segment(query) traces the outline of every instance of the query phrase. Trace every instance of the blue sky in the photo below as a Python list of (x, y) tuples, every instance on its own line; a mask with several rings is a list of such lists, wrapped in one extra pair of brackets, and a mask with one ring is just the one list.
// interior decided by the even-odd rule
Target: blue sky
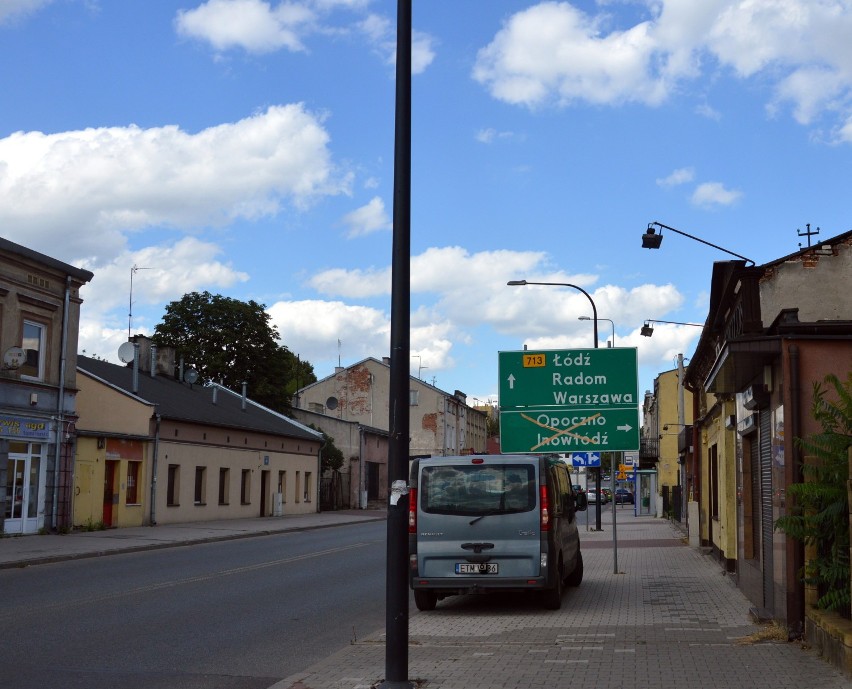
[[(465, 391), (470, 402), (497, 398), (497, 351), (531, 348), (579, 348), (593, 345), (587, 297), (570, 287), (506, 287), (507, 280), (573, 283), (591, 293), (598, 310), (602, 343), (615, 329), (616, 345), (639, 348), (640, 394), (696, 344), (700, 328), (660, 324), (651, 339), (638, 335), (645, 319), (704, 322), (713, 261), (730, 256), (669, 231), (659, 252), (641, 249), (641, 234), (650, 221), (659, 221), (762, 263), (797, 251), (807, 223), (825, 239), (847, 230), (852, 144), (852, 2), (821, 0), (609, 0), (572, 2), (414, 0), (412, 155), (412, 373), (447, 391)], [(79, 349), (112, 360), (126, 336), (133, 266), (133, 332), (151, 333), (168, 303), (193, 290), (265, 303), (287, 347), (312, 363), (319, 378), (368, 356), (388, 356), (389, 340), (396, 2), (385, 0), (2, 0), (0, 9), (0, 211), (1, 236), (95, 272), (84, 292)]]

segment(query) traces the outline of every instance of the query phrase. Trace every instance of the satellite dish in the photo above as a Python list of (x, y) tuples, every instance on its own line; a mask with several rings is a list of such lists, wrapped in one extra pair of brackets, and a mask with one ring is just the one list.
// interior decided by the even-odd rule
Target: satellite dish
[(195, 384), (198, 380), (199, 376), (198, 372), (194, 368), (189, 368), (184, 375), (184, 380), (191, 385)]
[(326, 401), (326, 407), (330, 410), (335, 410), (338, 406), (339, 402), (337, 398), (331, 395)]
[(135, 347), (133, 343), (129, 342), (123, 342), (118, 349), (118, 356), (120, 360), (124, 363), (129, 363), (133, 361), (135, 356)]
[(26, 353), (21, 347), (13, 346), (6, 350), (3, 360), (5, 368), (13, 370), (20, 368), (26, 361)]

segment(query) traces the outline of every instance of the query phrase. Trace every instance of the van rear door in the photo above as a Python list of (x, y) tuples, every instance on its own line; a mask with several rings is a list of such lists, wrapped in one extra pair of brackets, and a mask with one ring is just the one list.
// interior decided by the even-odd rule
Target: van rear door
[(519, 457), (492, 459), (480, 457), (421, 459), (418, 482), (417, 553), (419, 576), (426, 578), (480, 577), (497, 581), (502, 578), (537, 577), (540, 573), (541, 546), (540, 533), (538, 460)]

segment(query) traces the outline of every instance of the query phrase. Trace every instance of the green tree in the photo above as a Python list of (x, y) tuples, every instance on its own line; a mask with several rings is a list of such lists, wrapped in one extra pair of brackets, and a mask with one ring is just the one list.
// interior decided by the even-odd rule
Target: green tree
[[(847, 482), (849, 478), (849, 449), (852, 445), (852, 372), (844, 383), (835, 375), (827, 375), (822, 383), (814, 383), (813, 417), (822, 425), (822, 432), (794, 442), (812, 459), (803, 465), (806, 481), (789, 486), (788, 493), (795, 500), (791, 513), (778, 519), (775, 525), (789, 536), (815, 548), (816, 556), (806, 564), (803, 579), (806, 583), (817, 586), (819, 596), (817, 607), (836, 611), (848, 619), (850, 614), (850, 533)], [(836, 393), (836, 399), (828, 399), (829, 390)]]
[(344, 463), (344, 457), (343, 452), (334, 444), (334, 438), (324, 431), (318, 428), (313, 424), (309, 424), (309, 427), (323, 434), (324, 442), (321, 457), (321, 471), (324, 472), (329, 470), (336, 473), (340, 471)]
[(181, 299), (168, 304), (162, 322), (156, 326), (152, 340), (158, 345), (174, 347), (179, 356), (183, 357), (186, 365), (195, 367), (202, 380), (219, 382), (230, 389), (240, 392), (243, 381), (247, 383), (248, 394), (252, 399), (269, 408), (286, 414), (291, 410), (290, 399), (297, 388), (316, 381), (312, 365), (302, 361), (285, 346), (278, 344), (279, 334), (263, 304), (252, 301), (245, 302), (204, 291), (188, 293)]

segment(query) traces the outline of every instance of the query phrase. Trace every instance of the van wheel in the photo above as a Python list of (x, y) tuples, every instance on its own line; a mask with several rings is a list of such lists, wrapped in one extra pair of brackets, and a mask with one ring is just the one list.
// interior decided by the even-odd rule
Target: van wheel
[(435, 609), (437, 602), (437, 593), (433, 591), (423, 590), (415, 590), (414, 593), (415, 604), (418, 610), (423, 611), (431, 611)]
[(543, 595), (543, 599), (544, 607), (551, 610), (557, 610), (561, 608), (563, 592), (563, 566), (560, 560), (559, 569), (556, 578), (555, 585), (552, 589), (546, 590)]
[(574, 569), (568, 577), (566, 582), (568, 586), (575, 587), (579, 586), (581, 584), (583, 577), (583, 563), (582, 552), (578, 551), (576, 563)]

